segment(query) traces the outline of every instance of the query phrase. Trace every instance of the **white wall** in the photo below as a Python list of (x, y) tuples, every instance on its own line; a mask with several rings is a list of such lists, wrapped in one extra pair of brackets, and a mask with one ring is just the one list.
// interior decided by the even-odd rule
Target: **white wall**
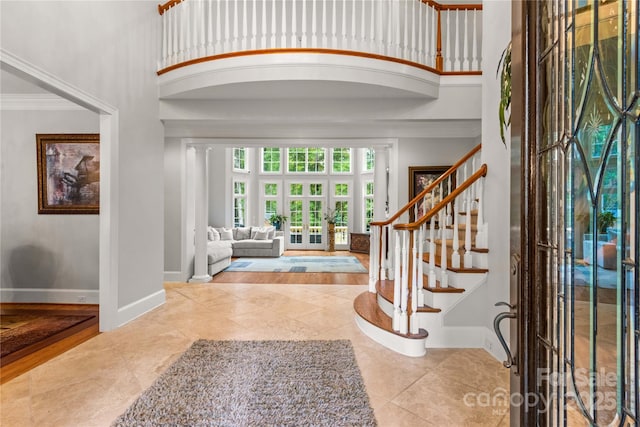
[(4, 1), (0, 3), (2, 47), (26, 61), (53, 74), (59, 78), (116, 107), (119, 113), (119, 149), (115, 160), (119, 171), (117, 192), (119, 199), (117, 216), (119, 231), (117, 242), (118, 264), (117, 306), (128, 309), (118, 321), (125, 321), (139, 313), (131, 305), (155, 295), (154, 303), (163, 301), (162, 273), (163, 269), (163, 128), (158, 118), (157, 86), (155, 73), (160, 33), (156, 3), (141, 1), (93, 1), (89, 2), (63, 1), (30, 2), (16, 1)]
[[(497, 313), (504, 311), (504, 307), (498, 308), (492, 306), (499, 301), (509, 301), (509, 261), (510, 257), (509, 244), (510, 156), (509, 148), (504, 145), (499, 135), (498, 110), (500, 88), (496, 73), (500, 56), (511, 38), (511, 7), (509, 1), (488, 1), (483, 3), (483, 28), (492, 28), (492, 31), (485, 31), (483, 39), (483, 61), (482, 158), (488, 167), (484, 194), (485, 219), (489, 225), (489, 246), (490, 252), (487, 297), (487, 308), (486, 327), (493, 330), (492, 322)], [(502, 350), (496, 350), (495, 341), (489, 350), (502, 359)], [(503, 322), (502, 327), (504, 336), (509, 337), (508, 322)], [(492, 332), (487, 338), (495, 339)], [(501, 22), (500, 26), (494, 23)], [(509, 141), (509, 135), (505, 140)]]
[(98, 114), (87, 111), (1, 111), (2, 124), (1, 133), (1, 157), (0, 180), (2, 187), (0, 236), (2, 301), (77, 303), (82, 296), (87, 303), (98, 303), (99, 215), (39, 215), (36, 158), (36, 133), (99, 133)]

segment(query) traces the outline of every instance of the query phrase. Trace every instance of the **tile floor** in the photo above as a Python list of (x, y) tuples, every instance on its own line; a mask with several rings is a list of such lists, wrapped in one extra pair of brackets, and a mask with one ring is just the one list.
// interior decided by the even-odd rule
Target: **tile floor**
[(482, 405), (483, 391), (493, 396), (508, 389), (508, 371), (482, 349), (433, 349), (423, 358), (409, 358), (390, 351), (365, 337), (355, 324), (352, 302), (356, 295), (365, 290), (366, 286), (329, 285), (167, 284), (167, 304), (114, 331), (102, 334), (60, 356), (1, 386), (1, 426), (27, 426), (107, 426), (196, 339), (348, 339), (352, 341), (361, 371), (380, 426), (509, 426), (508, 407)]

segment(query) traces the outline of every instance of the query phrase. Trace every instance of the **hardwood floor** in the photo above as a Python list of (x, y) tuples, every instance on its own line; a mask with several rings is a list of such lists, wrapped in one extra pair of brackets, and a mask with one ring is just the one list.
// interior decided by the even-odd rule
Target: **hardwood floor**
[(48, 314), (67, 315), (89, 315), (93, 317), (27, 346), (7, 355), (0, 360), (0, 385), (63, 353), (85, 341), (99, 334), (99, 305), (78, 304), (35, 304), (13, 303), (2, 303), (0, 307), (0, 315), (44, 315)]
[[(282, 273), (248, 272), (227, 272), (223, 271), (214, 276), (210, 283), (244, 283), (267, 284), (320, 284), (343, 285), (367, 285), (369, 280), (368, 273), (290, 273), (286, 272)], [(283, 256), (355, 256), (368, 271), (369, 265), (369, 255), (367, 254), (344, 251), (328, 252), (324, 251), (286, 250)]]

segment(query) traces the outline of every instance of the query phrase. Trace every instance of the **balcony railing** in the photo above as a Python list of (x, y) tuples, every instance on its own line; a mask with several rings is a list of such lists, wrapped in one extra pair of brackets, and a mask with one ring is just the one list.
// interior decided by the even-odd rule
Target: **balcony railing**
[(443, 5), (430, 0), (172, 0), (158, 7), (162, 22), (162, 46), (158, 75), (186, 65), (228, 57), (255, 54), (297, 52), (329, 53), (369, 57), (403, 63), (441, 74), (479, 74), (481, 69), (482, 4), (469, 4)]

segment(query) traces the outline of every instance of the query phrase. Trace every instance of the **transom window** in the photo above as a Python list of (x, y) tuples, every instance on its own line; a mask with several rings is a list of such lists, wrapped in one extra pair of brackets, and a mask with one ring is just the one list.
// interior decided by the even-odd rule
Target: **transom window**
[(326, 169), (325, 148), (288, 148), (287, 167), (287, 172), (292, 173), (324, 173)]
[(247, 171), (247, 152), (246, 148), (233, 148), (233, 169), (236, 171)]
[(351, 148), (332, 148), (332, 173), (350, 173), (352, 164), (351, 157)]
[(281, 173), (281, 148), (275, 148), (264, 147), (262, 150), (262, 173)]

